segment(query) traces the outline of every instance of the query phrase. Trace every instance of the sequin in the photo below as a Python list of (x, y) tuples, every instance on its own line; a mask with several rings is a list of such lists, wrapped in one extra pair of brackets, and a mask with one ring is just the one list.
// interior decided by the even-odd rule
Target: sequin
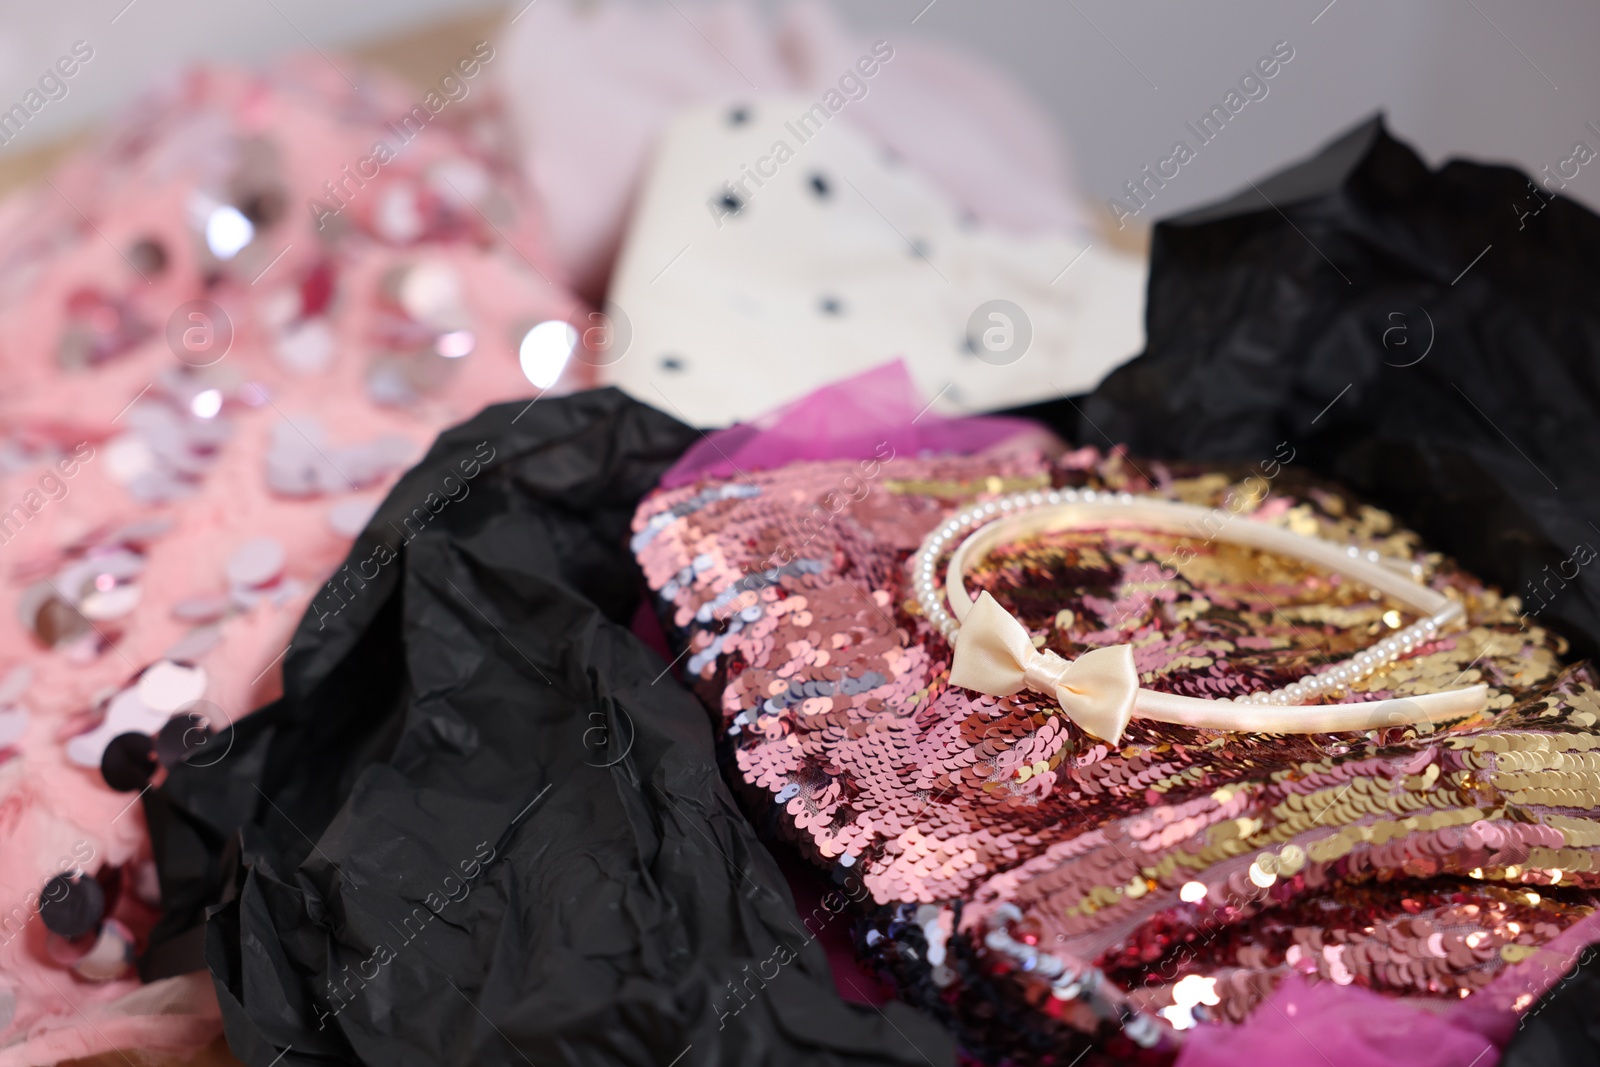
[[(1266, 495), (1245, 493), (1227, 474), (1154, 465), (1155, 485), (1121, 455), (1083, 450), (1060, 457), (897, 458), (842, 505), (839, 488), (855, 463), (809, 463), (652, 494), (635, 515), (633, 547), (674, 637), (691, 649), (688, 680), (730, 728), (727, 753), (751, 807), (814, 862), (861, 881), (876, 904), (863, 950), (909, 999), (983, 1031), (989, 984), (1027, 1011), (1030, 1029), (1061, 1035), (1056, 1051), (1071, 1060), (1075, 1041), (1117, 1030), (1141, 1043), (1172, 1032), (1180, 982), (1201, 977), (1216, 1003), (1181, 1001), (1192, 1020), (1243, 1019), (1285, 973), (1417, 998), (1486, 990), (1501, 971), (1593, 910), (1600, 881), (1600, 694), (1588, 665), (1564, 665), (1561, 639), (1519, 621), (1516, 604), (1439, 557), (1383, 513), (1287, 475)], [(1110, 492), (1157, 493), (1214, 509), (1216, 523), (1264, 521), (1412, 563), (1414, 576), (1464, 603), (1467, 628), (1420, 645), (1354, 688), (1354, 698), (1405, 696), (1479, 679), (1491, 687), (1490, 711), (1461, 722), (1336, 736), (1227, 734), (1136, 720), (1118, 750), (1107, 749), (1024, 693), (998, 700), (948, 686), (950, 649), (914, 609), (905, 560), (945, 516), (989, 497), (1065, 485)], [(1228, 699), (1282, 685), (1413, 621), (1402, 607), (1312, 567), (1195, 535), (1188, 538), (1116, 529), (1052, 533), (995, 548), (969, 582), (999, 599), (1044, 646), (1068, 657), (1110, 642), (1131, 644), (1143, 686)], [(926, 907), (952, 922), (937, 967), (928, 960)], [(751, 619), (735, 596), (755, 586), (762, 612)]]

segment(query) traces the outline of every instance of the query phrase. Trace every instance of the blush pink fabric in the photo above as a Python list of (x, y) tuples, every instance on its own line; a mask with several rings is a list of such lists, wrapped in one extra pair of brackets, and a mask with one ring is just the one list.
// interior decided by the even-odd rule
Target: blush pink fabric
[[(221, 1030), (209, 977), (201, 973), (142, 986), (135, 976), (90, 982), (54, 959), (32, 899), (61, 868), (117, 866), (148, 877), (149, 845), (137, 797), (108, 788), (99, 772), (68, 760), (65, 743), (95, 724), (97, 704), (182, 640), (197, 648), (195, 624), (173, 614), (179, 600), (230, 596), (229, 560), (249, 539), (270, 538), (285, 553), (284, 577), (252, 606), (233, 606), (209, 648), (189, 655), (209, 674), (205, 696), (227, 719), (246, 714), (278, 694), (281, 658), (309, 600), (347, 552), (350, 518), (330, 522), (334, 508), (371, 508), (440, 430), (496, 403), (535, 395), (518, 363), (517, 340), (530, 323), (575, 315), (577, 307), (507, 164), (482, 130), (497, 118), (486, 91), (448, 105), (348, 200), (332, 228), (319, 228), (317, 202), (330, 207), (326, 186), (394, 136), (386, 124), (424, 103), (424, 94), (313, 55), (253, 73), (201, 69), (175, 77), (110, 125), (107, 136), (0, 209), (0, 519), (14, 516), (0, 549), (0, 678), (30, 667), (33, 680), (15, 700), (27, 727), (0, 755), (0, 1000), (0, 1067), (46, 1064), (120, 1047), (184, 1053), (205, 1045)], [(104, 644), (47, 650), (18, 612), (23, 593), (123, 525), (153, 519), (171, 524), (147, 543), (137, 607), (100, 625)], [(427, 331), (407, 341), (393, 335), (418, 328), (393, 307), (394, 271), (426, 262), (460, 280), (462, 326), (476, 336), (474, 352), (433, 368), (449, 373), (400, 402), (380, 403), (373, 367), (433, 342)], [(197, 194), (223, 199), (252, 138), (276, 144), (285, 212), (221, 276), (203, 261), (194, 212)], [(139, 428), (159, 416), (198, 434), (226, 424), (214, 452), (169, 500), (139, 499), (130, 479), (151, 456)], [(74, 371), (57, 359), (64, 333), (87, 288), (147, 328), (122, 353)], [(225, 358), (201, 370), (178, 361), (165, 336), (168, 319), (186, 301), (204, 298), (224, 308), (235, 333)], [(269, 459), (286, 447), (316, 463), (300, 442), (313, 419), (323, 434), (311, 452), (362, 466), (358, 489), (343, 482), (291, 496), (268, 485)], [(317, 315), (331, 336), (323, 366), (278, 354), (284, 307), (320, 308), (319, 265), (332, 265), (332, 296)], [(402, 240), (375, 220), (398, 204), (451, 202), (440, 229)], [(141, 238), (156, 238), (168, 252), (165, 270), (137, 274), (129, 252)], [(125, 894), (116, 916), (140, 936), (154, 919), (154, 908)], [(206, 425), (183, 407), (201, 386), (218, 389), (223, 406)], [(81, 459), (64, 479), (55, 464), (76, 447)], [(376, 463), (358, 452), (381, 441)]]
[[(759, 94), (823, 95), (869, 51), (876, 36), (845, 31), (826, 5), (808, 0), (788, 4), (768, 23), (752, 2), (681, 2), (666, 5), (538, 3), (524, 9), (501, 36), (507, 61), (498, 68), (521, 140), (527, 173), (549, 221), (551, 247), (583, 295), (597, 300), (605, 288), (646, 163), (666, 122), (688, 104), (735, 103)], [(1087, 232), (1090, 224), (1073, 187), (1056, 128), (1004, 74), (964, 54), (901, 34), (893, 36), (894, 57), (867, 84), (867, 93), (843, 112), (978, 219), (1015, 232)]]

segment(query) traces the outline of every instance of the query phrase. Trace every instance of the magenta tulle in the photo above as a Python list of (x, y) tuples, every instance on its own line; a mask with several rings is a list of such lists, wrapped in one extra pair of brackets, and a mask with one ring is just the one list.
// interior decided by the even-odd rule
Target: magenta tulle
[(1190, 1032), (1176, 1067), (1239, 1067), (1252, 1064), (1293, 1065), (1329, 1064), (1345, 1067), (1491, 1067), (1498, 1059), (1498, 1049), (1490, 1039), (1469, 1026), (1463, 1016), (1435, 1014), (1361, 988), (1324, 982), (1313, 986), (1296, 975), (1284, 980), (1266, 1003), (1257, 1008), (1242, 1026), (1201, 1026)]
[(1283, 980), (1267, 1003), (1258, 1007), (1242, 1025), (1201, 1026), (1190, 1032), (1175, 1067), (1233, 1067), (1258, 1062), (1287, 1065), (1332, 1063), (1336, 1067), (1493, 1067), (1518, 1026), (1522, 1013), (1560, 981), (1573, 964), (1600, 942), (1600, 915), (1581, 920), (1518, 963), (1507, 968), (1474, 996), (1432, 1010), (1356, 987), (1323, 982), (1314, 985), (1295, 975)]
[(686, 452), (662, 479), (663, 488), (674, 488), (702, 478), (728, 478), (748, 470), (773, 468), (797, 461), (869, 457), (887, 444), (893, 454), (914, 456), (926, 453), (965, 454), (977, 453), (1022, 433), (1038, 433), (1038, 427), (1024, 420), (1004, 417), (946, 417), (928, 410), (929, 400), (919, 397), (904, 362), (896, 360), (825, 387), (751, 422), (712, 432)]

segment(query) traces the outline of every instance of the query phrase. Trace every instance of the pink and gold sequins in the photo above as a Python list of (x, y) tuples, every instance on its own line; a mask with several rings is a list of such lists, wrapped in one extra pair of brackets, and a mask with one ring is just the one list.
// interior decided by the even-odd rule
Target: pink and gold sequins
[[(776, 829), (815, 862), (858, 875), (881, 907), (863, 947), (909, 998), (948, 1014), (969, 1038), (992, 1027), (971, 982), (1001, 987), (1039, 1034), (1086, 1034), (1158, 1053), (1191, 1024), (1244, 1017), (1287, 974), (1406, 997), (1457, 998), (1483, 989), (1594, 909), (1600, 872), (1600, 694), (1588, 665), (1564, 666), (1560, 638), (1520, 624), (1515, 604), (1424, 548), (1385, 514), (1286, 475), (1237, 514), (1238, 487), (1227, 474), (1151, 466), (1159, 490), (1122, 457), (1081, 450), (1053, 463), (1038, 456), (893, 459), (860, 496), (834, 508), (852, 462), (812, 462), (653, 494), (637, 510), (633, 548), (684, 648), (688, 680), (720, 716), (731, 763), (757, 813), (776, 812)], [(1273, 736), (1202, 731), (1138, 720), (1112, 750), (1022, 694), (1001, 700), (949, 687), (950, 649), (914, 610), (903, 561), (950, 512), (1005, 491), (1062, 485), (1161, 495), (1218, 508), (1219, 521), (1266, 521), (1411, 563), (1413, 575), (1464, 603), (1468, 628), (1425, 644), (1356, 688), (1379, 699), (1481, 680), (1492, 686), (1491, 711), (1464, 722), (1351, 735)], [(1144, 686), (1224, 698), (1284, 683), (1409, 623), (1405, 612), (1367, 590), (1306, 565), (1209, 540), (1123, 530), (1062, 532), (996, 548), (971, 577), (1027, 625), (1037, 644), (1068, 656), (1111, 641), (1132, 643)]]

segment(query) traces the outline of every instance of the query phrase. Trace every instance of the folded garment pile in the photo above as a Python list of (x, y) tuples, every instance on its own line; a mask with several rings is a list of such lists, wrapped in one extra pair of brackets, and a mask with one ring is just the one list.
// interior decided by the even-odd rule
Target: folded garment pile
[[(1102, 246), (1076, 207), (1043, 118), (993, 73), (927, 45), (853, 39), (809, 4), (767, 26), (741, 7), (636, 13), (545, 4), (453, 61), (437, 91), (414, 92), (325, 56), (175, 76), (39, 187), (0, 206), (0, 556), (0, 1067), (119, 1050), (187, 1056), (221, 1032), (248, 1064), (1231, 1063), (1244, 1056), (1384, 1064), (1583, 1062), (1585, 949), (1600, 938), (1600, 719), (1594, 493), (1596, 314), (1584, 301), (1600, 219), (1560, 198), (1513, 229), (1503, 209), (1526, 176), (1459, 163), (1433, 171), (1372, 122), (1242, 197), (1157, 227), (1143, 337), (1144, 267)], [(970, 588), (1021, 680), (962, 669)], [(1331, 732), (1317, 716), (1366, 707), (1393, 717)], [(1222, 717), (1172, 721), (1141, 712), (1186, 698)]]

